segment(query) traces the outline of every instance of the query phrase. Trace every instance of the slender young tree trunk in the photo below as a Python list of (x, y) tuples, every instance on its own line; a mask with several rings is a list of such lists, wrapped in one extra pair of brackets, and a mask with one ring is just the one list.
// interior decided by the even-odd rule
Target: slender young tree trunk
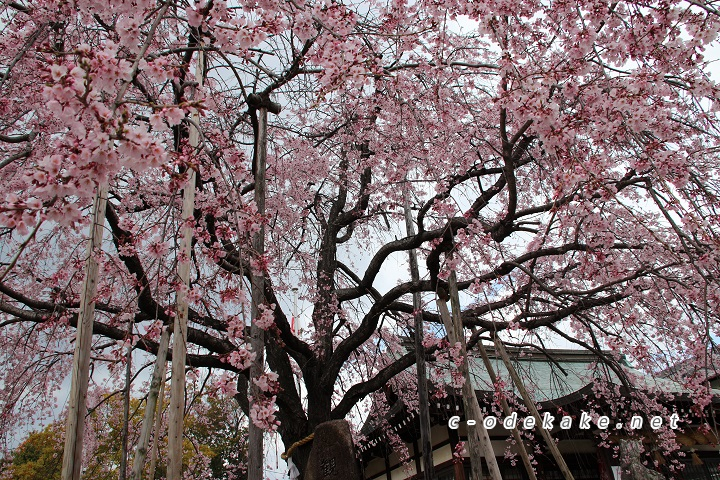
[(86, 402), (89, 378), (89, 368), (95, 308), (94, 298), (96, 293), (97, 283), (98, 265), (94, 257), (96, 249), (101, 248), (105, 218), (108, 190), (106, 185), (99, 186), (94, 202), (90, 235), (85, 266), (85, 278), (83, 282), (77, 326), (75, 351), (73, 359), (73, 365), (70, 398), (65, 440), (61, 480), (80, 480), (85, 417), (87, 408)]
[(566, 480), (575, 480), (552, 437), (548, 431), (542, 427), (542, 420), (534, 402), (530, 397), (520, 377), (511, 362), (501, 339), (495, 334), (495, 346), (512, 378), (522, 397), (526, 406), (535, 419), (536, 424), (536, 428), (545, 441), (551, 453), (558, 465), (565, 479)]
[[(263, 373), (264, 367), (264, 331), (256, 325), (256, 321), (260, 315), (259, 306), (264, 303), (264, 272), (260, 269), (254, 269), (252, 273), (251, 282), (252, 303), (251, 308), (251, 346), (255, 357), (250, 367), (250, 386), (251, 406), (262, 394), (259, 388), (252, 380), (259, 377)], [(265, 212), (265, 178), (267, 143), (267, 108), (261, 105), (257, 110), (257, 135), (254, 159), (255, 169), (255, 182), (254, 197), (257, 209), (258, 215), (262, 216)], [(253, 423), (251, 418), (249, 425), (248, 468), (248, 480), (263, 480), (263, 452), (264, 444), (263, 439), (264, 431)], [(255, 255), (259, 257), (265, 254), (264, 243), (265, 231), (263, 223), (255, 234), (252, 241)]]
[[(424, 332), (420, 292), (413, 292), (413, 299), (415, 340), (416, 362), (418, 378), (419, 412), (421, 439), (420, 446), (422, 450), (423, 468), (423, 480), (434, 480), (435, 476), (432, 446), (427, 379), (425, 357), (425, 350), (423, 344)], [(411, 236), (415, 235), (407, 189), (405, 189), (404, 202), (404, 211), (407, 235)], [(411, 277), (414, 284), (420, 281), (419, 269), (416, 250), (412, 248), (409, 252)]]
[(484, 425), (484, 416), (479, 405), (469, 372), (469, 365), (465, 339), (460, 312), (460, 305), (455, 272), (451, 271), (448, 283), (449, 294), (453, 311), (451, 319), (446, 302), (441, 299), (438, 303), (451, 342), (460, 345), (460, 353), (463, 360), (461, 367), (461, 372), (465, 380), (462, 388), (464, 405), (467, 418), (476, 421), (475, 426), (468, 426), (468, 439), (469, 451), (472, 467), (471, 477), (475, 480), (482, 480), (482, 465), (481, 458), (484, 457), (492, 480), (502, 480), (502, 478), (492, 445), (487, 430)]
[[(186, 290), (182, 289), (177, 293), (177, 312), (175, 318), (173, 332), (173, 347), (168, 435), (169, 439), (169, 448), (168, 480), (181, 480), (182, 474), (183, 432), (185, 401), (185, 367), (187, 348), (187, 332), (188, 306)], [(182, 286), (189, 288), (189, 277), (194, 218), (194, 208), (196, 173), (195, 168), (188, 168), (188, 181), (183, 193), (182, 221), (185, 222), (181, 244), (178, 265), (178, 273)], [(196, 149), (199, 143), (199, 133), (195, 125), (189, 125), (189, 144), (191, 148)], [(198, 83), (202, 84), (204, 56), (202, 50), (198, 50), (196, 77)], [(199, 114), (195, 111), (193, 118), (195, 124), (199, 126)]]
[[(160, 340), (145, 411), (143, 422), (140, 433), (140, 436), (136, 450), (131, 476), (131, 480), (140, 480), (141, 478), (149, 443), (151, 430), (153, 429), (153, 423), (156, 413), (156, 408), (160, 413), (162, 409), (162, 402), (158, 403), (158, 398), (161, 394), (162, 387), (165, 374), (165, 365), (169, 344), (170, 332), (168, 328), (164, 328)], [(152, 478), (154, 471), (154, 465), (149, 477)], [(157, 444), (157, 434), (156, 432), (155, 443)], [(159, 419), (155, 427), (159, 426)]]

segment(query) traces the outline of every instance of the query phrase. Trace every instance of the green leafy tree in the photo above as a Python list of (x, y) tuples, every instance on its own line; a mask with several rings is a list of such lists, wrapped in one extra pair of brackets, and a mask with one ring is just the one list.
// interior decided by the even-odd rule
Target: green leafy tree
[(212, 472), (212, 478), (223, 479), (246, 479), (245, 467), (247, 458), (247, 428), (245, 424), (245, 418), (233, 404), (227, 400), (215, 397), (208, 397), (206, 405), (206, 410), (204, 416), (192, 416), (186, 423), (187, 430), (186, 435), (200, 445), (205, 446), (208, 450), (206, 454), (210, 457), (210, 468)]
[[(245, 478), (247, 428), (245, 419), (232, 399), (205, 396), (194, 399), (186, 419), (186, 427), (183, 458), (184, 470), (190, 476), (197, 477), (210, 474), (210, 478), (225, 480), (241, 480)], [(59, 480), (61, 476), (65, 420), (52, 423), (39, 431), (33, 432), (7, 457), (0, 460), (0, 480)], [(83, 478), (90, 480), (109, 480), (118, 478), (121, 454), (122, 402), (118, 395), (104, 397), (102, 403), (89, 414), (88, 423), (91, 433), (88, 445), (90, 451), (85, 460)], [(130, 445), (134, 445), (138, 437), (144, 412), (144, 401), (132, 397), (129, 423)], [(160, 460), (156, 468), (155, 478), (165, 477), (165, 461)], [(165, 457), (167, 445), (163, 438), (160, 442), (160, 457)], [(128, 462), (132, 466), (132, 451)]]
[(26, 439), (15, 449), (11, 459), (6, 459), (2, 468), (4, 472), (2, 479), (23, 480), (51, 480), (60, 479), (63, 453), (63, 432), (60, 425), (54, 423), (39, 431), (30, 433)]

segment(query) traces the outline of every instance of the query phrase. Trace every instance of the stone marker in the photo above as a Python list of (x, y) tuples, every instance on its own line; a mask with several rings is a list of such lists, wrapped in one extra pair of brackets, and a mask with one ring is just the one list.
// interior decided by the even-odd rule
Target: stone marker
[(636, 440), (620, 440), (620, 456), (622, 464), (622, 480), (665, 480), (665, 476), (646, 467), (642, 463), (640, 456), (642, 449), (640, 441)]
[(363, 480), (358, 464), (348, 423), (344, 420), (335, 420), (320, 424), (315, 428), (313, 443), (304, 478), (306, 480)]

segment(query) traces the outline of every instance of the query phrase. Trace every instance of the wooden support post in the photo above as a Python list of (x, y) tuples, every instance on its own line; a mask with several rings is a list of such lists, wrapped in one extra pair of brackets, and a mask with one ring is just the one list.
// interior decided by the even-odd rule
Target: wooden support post
[[(248, 96), (249, 107), (255, 110), (257, 117), (257, 128), (255, 142), (254, 162), (255, 168), (255, 179), (254, 198), (258, 215), (263, 217), (265, 210), (267, 139), (267, 119), (268, 111), (277, 114), (280, 110), (279, 105), (270, 101), (268, 97), (254, 94)], [(251, 274), (251, 338), (250, 343), (255, 357), (250, 366), (250, 385), (251, 407), (254, 400), (264, 394), (252, 380), (259, 377), (264, 371), (264, 331), (256, 325), (256, 321), (261, 314), (259, 306), (265, 303), (264, 288), (265, 284), (264, 271), (255, 269)], [(248, 480), (263, 480), (263, 439), (264, 431), (250, 420), (248, 440)], [(266, 235), (263, 223), (258, 231), (254, 234), (252, 242), (255, 255), (259, 258), (265, 254), (264, 240)]]
[[(178, 259), (178, 275), (181, 283), (184, 288), (177, 292), (177, 309), (174, 322), (171, 376), (171, 387), (168, 434), (169, 439), (168, 452), (168, 480), (182, 480), (182, 465), (185, 395), (185, 368), (187, 349), (187, 332), (188, 312), (187, 289), (189, 285), (190, 262), (194, 224), (194, 215), (196, 172), (195, 168), (189, 167), (187, 171), (188, 180), (183, 192), (182, 227), (182, 237)], [(199, 115), (197, 111), (192, 114), (195, 125), (189, 125), (189, 146), (195, 150), (199, 144)], [(204, 56), (201, 48), (198, 52), (196, 71), (196, 78), (199, 84), (203, 83)]]
[[(140, 480), (142, 476), (142, 472), (147, 454), (151, 431), (152, 431), (157, 406), (165, 374), (165, 364), (169, 345), (170, 331), (167, 327), (163, 329), (160, 340), (149, 391), (142, 425), (134, 459), (130, 480)], [(155, 443), (157, 444), (157, 433)], [(153, 474), (155, 472), (151, 472), (151, 479)]]
[[(158, 403), (156, 409), (153, 436), (153, 443), (150, 460), (149, 469), (149, 480), (154, 480), (158, 456), (159, 456), (160, 438), (160, 428), (162, 421), (162, 416), (164, 400), (164, 394), (166, 382), (165, 370), (165, 366), (164, 364), (162, 374), (159, 394), (158, 395)], [(169, 336), (168, 338), (168, 345), (169, 343)]]
[(85, 267), (85, 276), (82, 287), (77, 325), (75, 350), (74, 354), (70, 396), (61, 476), (62, 480), (79, 480), (81, 475), (81, 467), (84, 425), (87, 408), (86, 402), (89, 378), (89, 367), (94, 319), (95, 303), (94, 298), (96, 294), (97, 286), (98, 265), (94, 257), (95, 251), (101, 248), (105, 219), (108, 191), (107, 185), (98, 186), (98, 190), (94, 200), (92, 218)]
[[(264, 331), (255, 324), (260, 315), (259, 306), (264, 303), (264, 272), (253, 271), (251, 279), (251, 294), (252, 298), (251, 311), (251, 346), (255, 357), (250, 367), (250, 391), (251, 401), (260, 397), (263, 393), (252, 380), (259, 377), (264, 372)], [(255, 201), (259, 215), (264, 215), (265, 205), (265, 175), (266, 145), (267, 109), (261, 107), (258, 111), (258, 146), (255, 158), (256, 171), (255, 176)], [(263, 480), (263, 467), (264, 431), (250, 420), (249, 431), (248, 458), (248, 480)], [(264, 255), (264, 224), (253, 238), (253, 248), (258, 257)]]
[(130, 318), (128, 328), (128, 344), (126, 356), (125, 388), (123, 395), (123, 419), (121, 443), (121, 452), (119, 480), (126, 480), (127, 476), (128, 446), (129, 434), (129, 414), (131, 390), (132, 372), (132, 354), (133, 350), (132, 335), (134, 324), (134, 320)]
[(470, 458), (472, 467), (471, 478), (475, 480), (482, 480), (482, 462), (480, 458), (484, 457), (492, 480), (502, 480), (502, 478), (492, 445), (487, 430), (484, 425), (484, 416), (480, 408), (476, 393), (471, 380), (469, 369), (469, 363), (463, 326), (460, 314), (460, 305), (455, 270), (450, 273), (448, 284), (450, 298), (453, 312), (451, 317), (448, 311), (447, 304), (442, 295), (438, 295), (438, 304), (440, 308), (442, 318), (449, 336), (451, 343), (460, 344), (460, 353), (464, 361), (460, 368), (465, 381), (462, 389), (464, 406), (466, 418), (477, 421), (474, 427), (468, 426), (468, 442)]
[[(423, 466), (423, 480), (433, 480), (435, 477), (429, 409), (429, 398), (427, 382), (425, 355), (425, 349), (423, 345), (424, 332), (421, 300), (419, 291), (414, 291), (413, 299), (416, 363), (418, 383), (419, 407), (419, 417)], [(407, 189), (404, 196), (404, 210), (407, 235), (411, 236), (415, 235)], [(419, 283), (420, 279), (416, 249), (411, 249), (409, 253), (411, 277), (413, 283)], [(421, 473), (418, 468), (418, 479)]]
[[(186, 291), (180, 290), (177, 294), (177, 310), (174, 322), (171, 376), (168, 435), (169, 439), (168, 452), (168, 480), (182, 480), (182, 459), (185, 399), (185, 367), (187, 348), (187, 327), (188, 307)], [(189, 275), (192, 235), (192, 226), (184, 226), (183, 231), (183, 238), (181, 244), (178, 272), (182, 285), (187, 287), (189, 283)], [(188, 183), (184, 190), (183, 210), (182, 217), (184, 223), (192, 222), (194, 206), (194, 194), (196, 173), (194, 169), (190, 169)]]
[[(535, 472), (519, 431), (517, 428), (513, 428), (512, 433), (514, 439), (518, 447), (523, 464), (528, 474), (529, 480), (537, 480)], [(493, 385), (497, 385), (497, 376), (484, 347), (482, 343), (478, 341), (478, 348)], [(501, 398), (501, 406), (506, 417), (510, 416), (512, 413), (505, 398)]]
[(511, 362), (501, 339), (495, 334), (494, 339), (496, 350), (500, 355), (505, 365), (521, 395), (526, 406), (535, 419), (536, 429), (544, 439), (549, 450), (566, 480), (575, 480), (552, 437), (548, 431), (542, 427), (542, 420), (534, 402), (527, 392), (521, 379)]

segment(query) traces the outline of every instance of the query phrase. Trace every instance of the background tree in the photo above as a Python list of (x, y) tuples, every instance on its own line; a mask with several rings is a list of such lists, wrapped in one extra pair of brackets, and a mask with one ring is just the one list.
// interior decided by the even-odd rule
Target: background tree
[(52, 424), (39, 431), (30, 433), (26, 439), (15, 449), (11, 458), (3, 458), (2, 477), (15, 480), (26, 480), (59, 479), (61, 471), (63, 450), (63, 433), (58, 424)]
[[(197, 171), (187, 361), (190, 367), (226, 371), (222, 388), (236, 388), (239, 405), (256, 424), (279, 431), (287, 445), (306, 436), (322, 421), (345, 417), (414, 362), (413, 353), (400, 349), (400, 337), (421, 333), (440, 355), (438, 328), (412, 333), (412, 292), (423, 292), (425, 322), (441, 324), (432, 298), (453, 268), (463, 295), (463, 325), (476, 329), (470, 344), (498, 333), (508, 342), (535, 349), (560, 340), (599, 352), (606, 369), (623, 374), (615, 359), (599, 351), (607, 348), (628, 354), (648, 371), (687, 358), (701, 366), (718, 332), (718, 228), (717, 89), (704, 54), (717, 38), (718, 10), (704, 1), (438, 2), (239, 1), (143, 2), (32, 1), (5, 4), (1, 39), (0, 174), (5, 189), (0, 207), (0, 301), (3, 362), (1, 432), (25, 423), (37, 400), (56, 391), (66, 374), (76, 320), (88, 207), (97, 183), (110, 183), (107, 244), (98, 255), (102, 280), (98, 292), (93, 365), (114, 364), (123, 354), (116, 341), (131, 341), (138, 350), (155, 353), (161, 325), (173, 322), (178, 234), (181, 228), (179, 194), (192, 168)], [(246, 323), (249, 277), (264, 269), (266, 307), (258, 322), (266, 331), (267, 373), (258, 380), (266, 395), (248, 402)], [(252, 200), (255, 117), (246, 100), (250, 92), (272, 97), (283, 105), (283, 114), (270, 119), (266, 214), (258, 216)], [(293, 333), (288, 322), (291, 288), (299, 288), (305, 333)], [(408, 249), (419, 248), (427, 269), (416, 283), (404, 267)], [(200, 147), (192, 150), (187, 142), (190, 108), (202, 109)], [(255, 255), (249, 239), (262, 223), (268, 228), (266, 255)], [(409, 194), (417, 234), (405, 234), (402, 205)], [(205, 84), (198, 85), (192, 73), (198, 49), (204, 51)], [(707, 403), (710, 390), (698, 382), (689, 384), (700, 407)], [(299, 449), (293, 458), (303, 470), (310, 446)]]
[[(245, 472), (247, 457), (247, 419), (238, 414), (238, 410), (232, 406), (234, 399), (203, 395), (193, 402), (186, 420), (186, 437), (183, 456), (186, 471), (190, 478), (239, 479), (247, 478)], [(3, 458), (3, 472), (0, 477), (9, 480), (49, 480), (60, 479), (63, 452), (64, 432), (64, 421), (60, 420), (50, 424), (40, 431), (31, 432), (23, 442), (8, 455)], [(83, 477), (92, 480), (118, 479), (121, 452), (120, 441), (122, 426), (122, 399), (117, 395), (106, 395), (89, 416), (87, 438), (91, 441), (92, 451), (84, 457)], [(136, 443), (144, 410), (144, 403), (134, 397), (131, 401), (131, 415), (129, 426), (131, 445)], [(165, 477), (167, 448), (163, 445), (160, 452), (162, 458), (155, 472), (155, 478)], [(144, 472), (149, 475), (147, 464)]]

